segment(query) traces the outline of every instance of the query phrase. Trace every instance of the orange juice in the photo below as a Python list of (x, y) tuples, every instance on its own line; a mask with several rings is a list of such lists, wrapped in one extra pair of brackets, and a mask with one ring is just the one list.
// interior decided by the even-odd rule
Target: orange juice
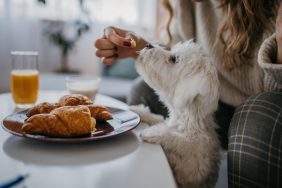
[(38, 94), (39, 86), (39, 72), (36, 70), (30, 70), (24, 69), (26, 70), (12, 70), (11, 75), (11, 92), (15, 103), (18, 104), (33, 104), (36, 102)]

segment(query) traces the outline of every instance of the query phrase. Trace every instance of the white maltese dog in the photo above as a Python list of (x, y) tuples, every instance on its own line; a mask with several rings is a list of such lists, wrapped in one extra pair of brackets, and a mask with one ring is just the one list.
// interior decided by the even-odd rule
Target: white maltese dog
[(213, 114), (217, 108), (219, 96), (219, 83), (216, 70), (208, 58), (203, 53), (200, 46), (191, 41), (175, 45), (171, 51), (167, 51), (160, 47), (149, 44), (142, 50), (136, 63), (136, 68), (139, 73), (147, 84), (154, 89), (159, 96), (160, 100), (167, 106), (169, 113), (169, 118), (165, 119), (160, 115), (152, 114), (148, 108), (141, 105), (129, 107), (134, 111), (140, 115), (141, 121), (147, 123), (152, 126), (141, 132), (141, 137), (145, 142), (160, 144), (164, 150), (174, 174), (179, 187), (214, 187), (218, 173), (218, 166), (220, 158), (219, 150), (220, 146), (215, 130), (216, 126), (213, 119)]

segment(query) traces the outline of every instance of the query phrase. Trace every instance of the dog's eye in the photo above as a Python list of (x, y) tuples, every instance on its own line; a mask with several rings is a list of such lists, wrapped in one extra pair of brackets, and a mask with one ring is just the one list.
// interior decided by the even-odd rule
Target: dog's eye
[(170, 58), (170, 62), (174, 64), (175, 64), (179, 61), (177, 61), (177, 56), (173, 55), (171, 55)]

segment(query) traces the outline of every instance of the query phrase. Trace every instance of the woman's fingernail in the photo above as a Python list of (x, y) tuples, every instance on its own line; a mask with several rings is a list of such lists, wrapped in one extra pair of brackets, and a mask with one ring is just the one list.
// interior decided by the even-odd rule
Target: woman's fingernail
[(131, 42), (125, 41), (123, 43), (124, 46), (131, 47)]

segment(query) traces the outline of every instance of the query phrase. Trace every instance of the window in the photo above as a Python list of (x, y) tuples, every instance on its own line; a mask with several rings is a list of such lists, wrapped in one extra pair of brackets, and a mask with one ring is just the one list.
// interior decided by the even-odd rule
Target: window
[[(2, 44), (0, 48), (0, 52), (2, 60), (0, 63), (0, 67), (6, 62), (10, 62), (9, 52), (13, 50), (34, 50), (39, 51), (40, 57), (39, 56), (41, 71), (47, 72), (56, 70), (60, 63), (61, 59), (61, 53), (58, 47), (50, 42), (44, 33), (46, 26), (46, 22), (54, 22), (58, 21), (62, 23), (71, 22), (78, 18), (84, 18), (80, 8), (79, 0), (46, 0), (47, 4), (43, 5), (36, 0), (0, 0), (0, 40)], [(97, 38), (101, 37), (104, 27), (111, 25), (132, 30), (148, 38), (153, 38), (155, 33), (157, 5), (157, 0), (83, 0), (85, 9), (89, 11), (88, 15), (91, 21), (91, 30), (77, 41), (74, 49), (69, 54), (69, 65), (84, 72), (97, 72), (97, 68), (94, 62), (100, 61), (94, 55), (93, 41)]]

